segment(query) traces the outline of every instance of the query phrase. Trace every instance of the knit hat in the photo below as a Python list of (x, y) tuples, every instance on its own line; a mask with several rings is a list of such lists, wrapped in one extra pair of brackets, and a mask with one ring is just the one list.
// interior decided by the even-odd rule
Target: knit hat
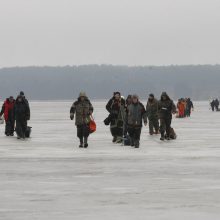
[(127, 99), (131, 99), (132, 97), (132, 95), (128, 95), (127, 98)]
[(133, 98), (139, 99), (139, 96), (137, 94), (133, 94), (132, 97)]
[(168, 96), (166, 92), (162, 92), (161, 96)]
[(117, 95), (121, 96), (121, 93), (117, 91), (118, 92), (114, 92), (114, 96)]
[(86, 93), (84, 92), (80, 92), (79, 97), (79, 98), (83, 97), (87, 97)]

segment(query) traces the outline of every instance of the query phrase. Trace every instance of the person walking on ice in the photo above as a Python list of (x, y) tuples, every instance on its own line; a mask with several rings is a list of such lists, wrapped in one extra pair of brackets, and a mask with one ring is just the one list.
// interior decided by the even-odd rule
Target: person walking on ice
[(111, 120), (110, 123), (110, 130), (113, 137), (112, 143), (122, 143), (123, 141), (123, 134), (125, 119), (125, 100), (121, 97), (121, 93), (119, 92), (114, 92), (113, 96), (108, 102), (106, 106), (106, 110), (109, 112)]
[(167, 94), (166, 92), (163, 92), (161, 96), (161, 98), (158, 104), (159, 112), (160, 126), (160, 130), (161, 136), (160, 140), (164, 141), (165, 139), (165, 133), (166, 135), (167, 140), (170, 140), (170, 135), (172, 118), (172, 114), (175, 114), (176, 112), (176, 107), (174, 103)]
[(158, 110), (158, 102), (152, 93), (151, 95), (150, 93), (148, 100), (146, 108), (146, 113), (148, 118), (149, 124), (149, 131), (150, 135), (157, 134), (159, 134), (159, 127)]
[(5, 128), (5, 135), (8, 136), (14, 136), (15, 122), (14, 113), (14, 109), (15, 101), (13, 97), (14, 96), (10, 96), (10, 97), (6, 99), (2, 107), (2, 109), (0, 113), (0, 119), (4, 114), (5, 123), (6, 121)]
[(19, 95), (16, 100), (15, 102), (14, 109), (14, 115), (16, 123), (16, 128), (17, 138), (20, 139), (24, 139), (26, 138), (27, 124), (27, 120), (31, 119), (30, 118), (30, 110), (29, 106), (25, 101), (22, 96)]
[(90, 132), (89, 124), (91, 121), (91, 116), (93, 112), (93, 107), (85, 92), (81, 92), (79, 95), (78, 100), (73, 103), (70, 110), (70, 119), (73, 120), (75, 115), (75, 124), (77, 128), (77, 135), (80, 141), (80, 143), (79, 147), (82, 148), (87, 148), (88, 146), (88, 139)]
[(131, 141), (131, 146), (134, 146), (135, 148), (139, 148), (140, 142), (140, 137), (143, 123), (142, 122), (143, 120), (146, 127), (147, 123), (147, 117), (145, 108), (143, 104), (139, 101), (139, 97), (137, 95), (133, 95), (132, 98), (132, 104), (129, 105), (127, 109), (127, 123), (128, 131)]

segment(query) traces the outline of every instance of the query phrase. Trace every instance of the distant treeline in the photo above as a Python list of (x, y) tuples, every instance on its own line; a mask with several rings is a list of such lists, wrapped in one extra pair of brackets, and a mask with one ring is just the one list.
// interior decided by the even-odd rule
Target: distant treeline
[(17, 67), (0, 69), (0, 100), (11, 95), (15, 95), (22, 89), (28, 98), (34, 100), (64, 100), (76, 98), (81, 90), (87, 92), (90, 98), (95, 99), (105, 99), (111, 97), (113, 91), (120, 91), (124, 96), (135, 93), (145, 99), (149, 93), (153, 93), (158, 97), (162, 91), (166, 91), (174, 99), (181, 97), (191, 97), (195, 100), (206, 100), (212, 97), (220, 97), (220, 65), (210, 66), (212, 65), (184, 66), (138, 67), (103, 65), (86, 65), (82, 66), (48, 67)]

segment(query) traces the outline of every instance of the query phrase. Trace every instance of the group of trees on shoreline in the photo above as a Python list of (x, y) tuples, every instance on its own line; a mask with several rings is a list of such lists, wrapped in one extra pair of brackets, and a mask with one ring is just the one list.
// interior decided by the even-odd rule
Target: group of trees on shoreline
[(133, 67), (125, 66), (103, 65), (84, 65), (80, 66), (48, 67), (20, 67), (4, 68), (0, 69), (0, 99), (3, 99), (10, 95), (17, 94), (21, 89), (25, 92), (29, 99), (36, 100), (66, 100), (76, 98), (80, 90), (86, 91), (92, 99), (105, 99), (110, 97), (113, 91), (120, 91), (124, 95), (132, 93), (136, 93), (142, 98), (147, 98), (149, 93), (153, 93), (158, 97), (162, 91), (166, 91), (173, 99), (177, 99), (181, 97), (191, 97), (195, 100), (207, 100), (211, 97), (219, 97), (220, 93), (220, 65), (208, 65), (168, 66), (139, 66)]

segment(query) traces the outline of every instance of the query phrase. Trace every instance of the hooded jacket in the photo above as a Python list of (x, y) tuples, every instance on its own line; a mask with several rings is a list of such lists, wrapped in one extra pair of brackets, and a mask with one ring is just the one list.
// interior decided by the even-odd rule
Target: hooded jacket
[(147, 117), (144, 105), (138, 101), (137, 103), (133, 103), (128, 106), (127, 113), (127, 122), (129, 127), (142, 127), (142, 121), (147, 122)]
[[(168, 117), (171, 117), (172, 119), (172, 113), (175, 113), (176, 111), (176, 107), (174, 103), (166, 93), (162, 93), (161, 98), (158, 104), (159, 116), (160, 119)], [(162, 97), (165, 96), (166, 98), (166, 100), (163, 100)]]
[(150, 119), (157, 118), (158, 116), (158, 103), (157, 99), (153, 98), (155, 99), (151, 99), (153, 100), (151, 101), (148, 100), (146, 108), (146, 113), (148, 118)]
[(10, 99), (6, 99), (2, 107), (2, 109), (0, 115), (1, 117), (4, 113), (4, 117), (6, 122), (10, 119), (14, 120), (14, 109), (15, 101), (14, 99), (11, 103), (9, 100)]
[(30, 119), (30, 113), (29, 104), (28, 106), (26, 102), (22, 97), (22, 101), (20, 102), (18, 101), (19, 97), (18, 97), (15, 102), (14, 108), (14, 112), (15, 120), (17, 120), (26, 121)]
[(86, 97), (84, 101), (79, 100), (81, 99), (79, 97), (78, 100), (75, 102), (73, 104), (70, 110), (70, 114), (75, 115), (75, 122), (76, 126), (87, 124), (91, 121), (90, 115), (91, 115), (93, 111), (93, 107), (89, 99), (87, 98)]

